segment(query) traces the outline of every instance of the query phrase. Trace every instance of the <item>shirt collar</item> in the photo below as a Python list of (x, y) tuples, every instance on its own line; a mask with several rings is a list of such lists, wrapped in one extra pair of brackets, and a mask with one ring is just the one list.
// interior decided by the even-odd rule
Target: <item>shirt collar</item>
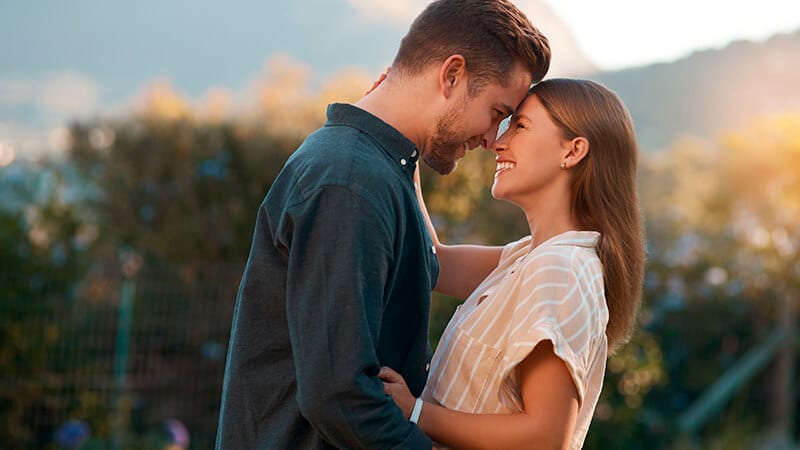
[(561, 245), (576, 246), (590, 248), (596, 248), (599, 242), (600, 237), (600, 233), (595, 231), (568, 231), (557, 235), (549, 239), (540, 245)]
[(415, 144), (396, 129), (379, 118), (368, 112), (353, 105), (340, 103), (334, 103), (327, 106), (327, 122), (324, 126), (332, 126), (343, 125), (355, 128), (372, 137), (377, 143), (400, 168), (413, 176), (419, 156), (419, 152)]

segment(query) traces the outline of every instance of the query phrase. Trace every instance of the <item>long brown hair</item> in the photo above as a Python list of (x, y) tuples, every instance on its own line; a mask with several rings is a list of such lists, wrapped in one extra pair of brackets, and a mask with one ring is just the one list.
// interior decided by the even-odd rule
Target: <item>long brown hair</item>
[(544, 77), (550, 65), (551, 53), (548, 40), (513, 3), (507, 0), (438, 0), (429, 4), (414, 21), (402, 40), (391, 70), (402, 73), (416, 74), (435, 63), (440, 63), (455, 53), (464, 56), (470, 76), (470, 92), (474, 93), (490, 81), (504, 85), (515, 63), (520, 62), (531, 74), (534, 84)]
[(644, 229), (639, 207), (637, 191), (637, 174), (638, 154), (635, 134), (631, 117), (623, 102), (614, 92), (596, 82), (579, 79), (558, 78), (543, 81), (531, 89), (555, 122), (562, 130), (566, 139), (582, 136), (589, 141), (589, 151), (582, 161), (573, 168), (573, 178), (571, 203), (572, 211), (583, 229), (598, 231), (601, 235), (598, 252), (603, 268), (606, 301), (609, 311), (609, 321), (606, 331), (609, 342), (609, 348), (613, 351), (628, 340), (634, 327), (637, 312), (641, 302), (645, 261)]

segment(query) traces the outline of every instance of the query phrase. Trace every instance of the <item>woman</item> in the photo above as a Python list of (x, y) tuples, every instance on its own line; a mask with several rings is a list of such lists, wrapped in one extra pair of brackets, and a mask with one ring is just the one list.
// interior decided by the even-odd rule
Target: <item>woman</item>
[(442, 446), (461, 448), (581, 448), (600, 394), (608, 354), (628, 339), (640, 303), (644, 263), (644, 238), (636, 191), (637, 149), (630, 115), (618, 96), (598, 83), (577, 79), (550, 79), (537, 84), (511, 118), (509, 129), (491, 146), (498, 162), (491, 194), (520, 207), (527, 217), (531, 235), (503, 247), (449, 246), (439, 243), (418, 190), (420, 203), (436, 246), (441, 268), (437, 291), (466, 300), (453, 315), (432, 360), (430, 375), (421, 399), (413, 399), (400, 376), (387, 367), (380, 371), (386, 390), (405, 413)]

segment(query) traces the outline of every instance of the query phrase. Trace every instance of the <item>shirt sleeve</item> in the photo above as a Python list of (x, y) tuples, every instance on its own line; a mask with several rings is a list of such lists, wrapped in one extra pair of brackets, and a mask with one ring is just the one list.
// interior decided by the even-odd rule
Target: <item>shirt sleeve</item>
[(282, 233), (288, 237), (287, 317), (297, 380), (297, 399), (301, 413), (331, 444), (341, 448), (431, 448), (432, 443), (417, 426), (406, 420), (400, 410), (384, 392), (382, 383), (377, 377), (380, 367), (376, 352), (383, 312), (383, 296), (393, 257), (394, 231), (368, 200), (344, 187), (327, 186), (319, 189), (308, 198), (289, 208), (283, 222), (288, 231)]
[(565, 362), (578, 394), (579, 405), (583, 403), (588, 381), (587, 371), (595, 337), (604, 332), (597, 329), (597, 320), (598, 309), (594, 302), (596, 297), (589, 291), (593, 286), (580, 280), (590, 278), (594, 269), (590, 263), (580, 263), (563, 254), (546, 252), (526, 264), (521, 270), (514, 314), (501, 371), (500, 401), (510, 409), (523, 410), (520, 385), (514, 368), (525, 359), (538, 344), (544, 341), (550, 341), (557, 356)]

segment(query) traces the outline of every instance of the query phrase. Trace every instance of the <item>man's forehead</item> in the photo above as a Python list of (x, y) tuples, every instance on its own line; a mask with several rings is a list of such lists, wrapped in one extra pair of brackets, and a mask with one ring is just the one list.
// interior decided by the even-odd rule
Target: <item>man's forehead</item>
[(494, 102), (496, 103), (496, 107), (510, 114), (514, 112), (519, 104), (525, 99), (528, 93), (530, 86), (529, 84), (521, 83), (516, 84), (503, 87), (498, 86), (496, 91), (494, 93)]
[(526, 96), (532, 84), (532, 76), (529, 70), (518, 63), (506, 76), (505, 80), (505, 86), (500, 86), (499, 93), (506, 96), (502, 101), (507, 105), (513, 105), (511, 111), (515, 110), (518, 104), (522, 102)]

